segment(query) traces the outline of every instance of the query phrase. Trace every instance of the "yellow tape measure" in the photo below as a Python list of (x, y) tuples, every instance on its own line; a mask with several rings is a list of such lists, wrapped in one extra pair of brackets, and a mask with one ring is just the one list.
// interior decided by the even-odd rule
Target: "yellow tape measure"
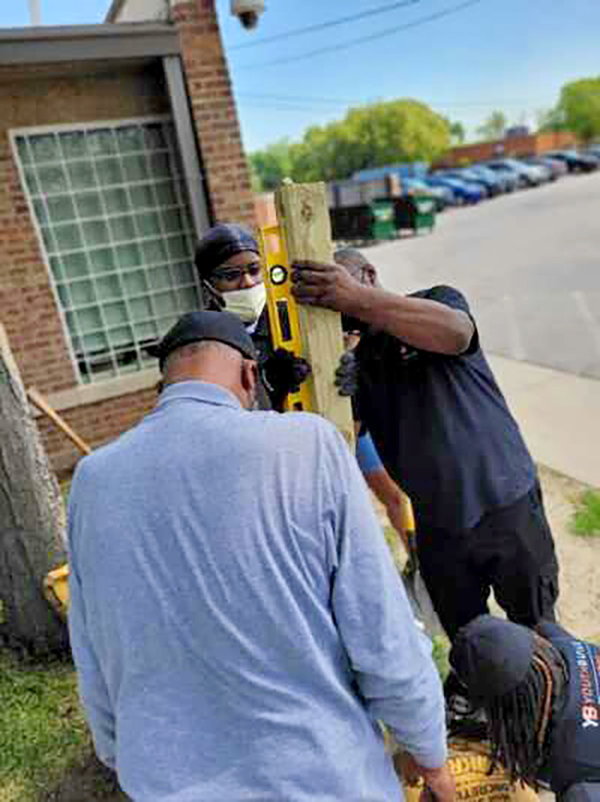
[[(279, 225), (260, 228), (260, 242), (265, 283), (267, 290), (267, 304), (272, 342), (275, 348), (283, 348), (292, 352), (297, 356), (304, 356), (297, 305), (291, 291), (291, 271), (283, 236)], [(284, 403), (285, 411), (312, 411), (312, 398), (310, 377), (300, 385), (298, 392), (289, 393)]]

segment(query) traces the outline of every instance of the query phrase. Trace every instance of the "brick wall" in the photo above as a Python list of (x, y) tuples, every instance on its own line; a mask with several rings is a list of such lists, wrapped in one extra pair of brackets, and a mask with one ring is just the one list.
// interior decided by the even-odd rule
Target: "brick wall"
[(166, 113), (170, 109), (160, 70), (136, 70), (112, 67), (109, 73), (104, 65), (89, 65), (89, 74), (56, 75), (55, 69), (37, 67), (0, 70), (0, 314), (25, 385), (35, 384), (44, 394), (59, 391), (77, 384), (57, 306), (9, 143), (8, 130), (15, 128), (127, 118)]
[[(120, 434), (133, 426), (154, 406), (157, 396), (156, 389), (151, 389), (129, 394), (96, 403), (72, 408), (61, 413), (61, 417), (93, 448), (111, 441)], [(36, 420), (46, 451), (50, 455), (53, 468), (60, 477), (70, 474), (81, 454), (68, 438), (43, 416), (39, 416)]]
[(277, 225), (278, 221), (276, 212), (274, 192), (254, 195), (254, 206), (257, 225), (261, 227)]
[[(35, 385), (46, 395), (76, 387), (77, 383), (59, 313), (12, 154), (8, 136), (8, 129), (26, 127), (121, 119), (171, 112), (161, 66), (133, 66), (131, 62), (106, 64), (86, 62), (69, 65), (13, 67), (0, 64), (0, 316), (26, 386)], [(214, 217), (218, 220), (232, 220), (254, 226), (255, 220), (249, 173), (242, 147), (239, 126), (213, 0), (174, 3), (173, 20), (180, 32), (187, 84)], [(156, 392), (150, 389), (68, 409), (60, 414), (93, 447), (105, 443), (136, 423), (154, 404)], [(69, 471), (80, 456), (75, 447), (42, 416), (36, 419), (54, 468), (61, 474)]]
[[(545, 133), (514, 137), (493, 141), (461, 146), (454, 148), (442, 157), (435, 166), (440, 167), (454, 167), (505, 156), (524, 156), (539, 155), (550, 150), (571, 147), (577, 144), (576, 137), (567, 131), (557, 133)], [(503, 151), (499, 152), (499, 147), (503, 147)]]
[(238, 120), (228, 69), (223, 51), (214, 3), (214, 0), (184, 0), (173, 5), (172, 17), (179, 30), (185, 74), (214, 216), (216, 220), (244, 223), (250, 226), (256, 225), (248, 164), (243, 151)]
[[(55, 67), (33, 66), (25, 68), (0, 67), (0, 318), (6, 329), (12, 350), (26, 386), (36, 385), (45, 395), (77, 385), (58, 309), (14, 160), (8, 136), (9, 129), (14, 128), (120, 119), (168, 113), (170, 109), (160, 66), (145, 68), (88, 63), (84, 67), (80, 64), (67, 68), (67, 74), (59, 73)], [(110, 440), (135, 423), (154, 403), (155, 391), (147, 390), (72, 409), (62, 414), (78, 433), (94, 446)], [(80, 454), (44, 417), (37, 417), (38, 425), (53, 465), (61, 473), (71, 469)]]

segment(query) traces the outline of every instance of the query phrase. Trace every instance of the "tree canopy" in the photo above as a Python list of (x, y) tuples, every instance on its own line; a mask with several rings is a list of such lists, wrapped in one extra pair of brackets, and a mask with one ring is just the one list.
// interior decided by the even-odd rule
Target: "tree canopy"
[(482, 125), (478, 127), (477, 132), (483, 140), (493, 140), (503, 138), (508, 122), (506, 116), (502, 111), (494, 110), (489, 116)]
[(589, 141), (600, 136), (600, 77), (584, 78), (564, 84), (561, 90), (558, 103), (541, 117), (540, 131), (555, 131), (566, 130), (571, 131), (584, 141)]
[(268, 146), (262, 150), (250, 154), (249, 158), (253, 176), (257, 177), (260, 183), (260, 189), (269, 190), (278, 187), (284, 177), (292, 177), (294, 149), (299, 146), (291, 144), (286, 138)]
[(400, 162), (433, 161), (449, 148), (451, 141), (450, 122), (426, 105), (415, 100), (407, 99), (373, 104), (349, 110), (344, 119), (321, 126), (313, 126), (307, 129), (301, 142), (293, 143), (283, 140), (250, 155), (253, 170), (259, 175), (263, 189), (271, 189), (277, 186), (283, 177), (289, 176), (298, 181), (330, 180), (347, 178), (356, 170)]
[(460, 145), (464, 143), (466, 139), (466, 131), (464, 126), (459, 120), (454, 122), (450, 122), (450, 130), (451, 140), (453, 145)]

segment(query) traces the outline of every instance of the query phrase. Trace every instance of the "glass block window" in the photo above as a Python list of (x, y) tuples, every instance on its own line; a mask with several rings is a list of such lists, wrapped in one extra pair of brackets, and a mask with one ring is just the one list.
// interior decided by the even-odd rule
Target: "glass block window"
[(96, 381), (136, 371), (154, 364), (143, 348), (159, 339), (181, 314), (199, 308), (199, 295), (193, 265), (194, 235), (172, 121), (157, 119), (54, 129), (25, 129), (13, 133), (22, 179), (33, 209), (67, 327), (82, 383)]

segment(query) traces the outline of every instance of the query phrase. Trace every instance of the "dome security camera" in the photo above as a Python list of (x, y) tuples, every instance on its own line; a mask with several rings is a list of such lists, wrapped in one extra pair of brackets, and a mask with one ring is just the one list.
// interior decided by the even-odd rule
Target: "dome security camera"
[(260, 15), (264, 12), (265, 8), (264, 0), (231, 0), (231, 13), (239, 18), (242, 25), (245, 29), (252, 29), (257, 26)]

